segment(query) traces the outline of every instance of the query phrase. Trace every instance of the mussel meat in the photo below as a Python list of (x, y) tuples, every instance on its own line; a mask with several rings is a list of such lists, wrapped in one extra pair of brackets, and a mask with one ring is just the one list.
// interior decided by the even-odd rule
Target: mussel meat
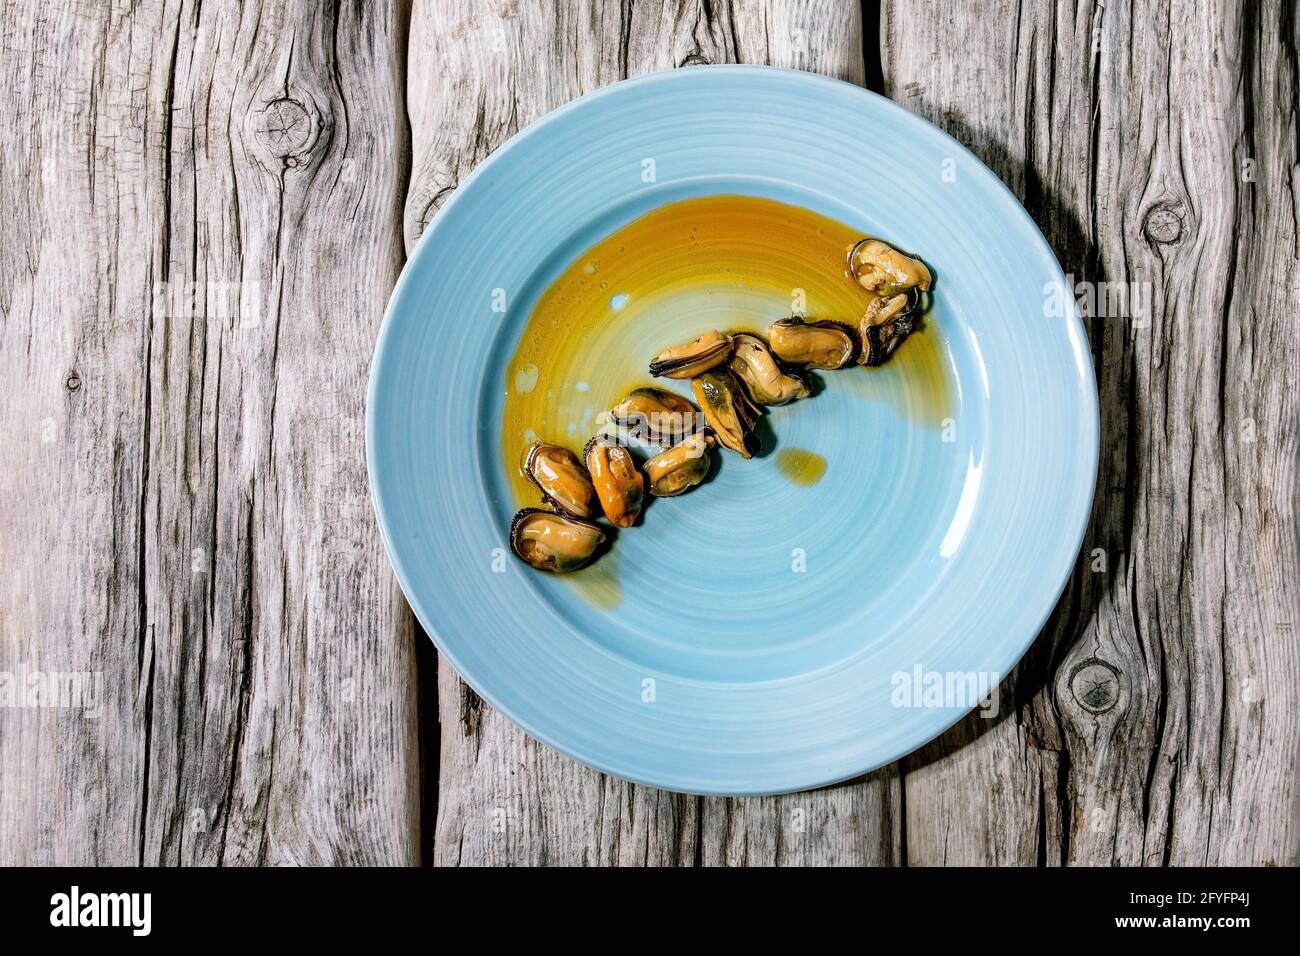
[(818, 369), (838, 369), (850, 364), (856, 356), (857, 346), (855, 339), (845, 327), (832, 321), (807, 322), (798, 318), (786, 318), (773, 323), (766, 331), (772, 352), (783, 362)]
[(710, 461), (708, 453), (713, 444), (713, 437), (705, 433), (697, 433), (688, 437), (673, 447), (647, 460), (643, 467), (648, 479), (651, 493), (658, 497), (669, 497), (679, 495), (700, 483), (708, 472)]
[(852, 275), (864, 289), (887, 298), (914, 288), (928, 292), (932, 282), (931, 272), (922, 261), (907, 255), (879, 239), (863, 239), (855, 245), (849, 255), (849, 268)]
[(650, 386), (635, 389), (610, 410), (610, 419), (616, 426), (627, 429), (630, 436), (664, 447), (672, 446), (687, 436), (702, 429), (703, 424), (698, 411), (689, 400), (671, 391)]
[(606, 518), (617, 527), (626, 528), (632, 526), (641, 510), (644, 491), (644, 479), (628, 449), (606, 436), (596, 436), (589, 441), (584, 450), (584, 461)]
[(863, 365), (876, 366), (883, 364), (914, 329), (920, 301), (920, 292), (915, 288), (887, 298), (877, 298), (872, 300), (860, 321), (859, 328), (861, 347), (858, 362)]
[(716, 331), (711, 331), (686, 344), (668, 348), (657, 355), (648, 365), (651, 376), (681, 379), (691, 378), (726, 361), (730, 354), (732, 345), (731, 337)]
[(788, 372), (781, 367), (765, 343), (756, 336), (745, 333), (733, 334), (733, 353), (728, 367), (745, 388), (750, 398), (757, 404), (770, 406), (781, 405), (807, 396), (811, 393), (807, 382), (800, 374)]
[(586, 565), (606, 536), (598, 525), (557, 512), (533, 508), (524, 508), (516, 514), (511, 524), (510, 539), (512, 551), (525, 562), (538, 569), (558, 573), (572, 572)]
[(523, 473), (541, 489), (546, 502), (577, 518), (588, 519), (593, 516), (593, 504), (597, 494), (588, 474), (579, 458), (566, 448), (536, 441), (526, 450), (522, 463)]
[(713, 369), (703, 373), (692, 380), (693, 391), (708, 424), (721, 444), (748, 459), (759, 449), (758, 439), (753, 430), (761, 409), (752, 403), (733, 374), (726, 369)]

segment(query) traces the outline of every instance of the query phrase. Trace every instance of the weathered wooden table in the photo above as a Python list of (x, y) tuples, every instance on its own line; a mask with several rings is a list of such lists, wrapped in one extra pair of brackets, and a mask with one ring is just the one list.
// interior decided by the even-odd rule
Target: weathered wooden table
[[(1300, 652), (1296, 501), (1300, 172), (1297, 168), (1297, 14), (1289, 2), (947, 3), (930, 0), (706, 3), (419, 0), (412, 9), (383, 3), (12, 3), (1, 7), (0, 312), (6, 460), (0, 470), (0, 676), (88, 674), (103, 684), (99, 707), (42, 707), (20, 698), (0, 709), (0, 862), (89, 863), (1091, 864), (1295, 863), (1300, 855)], [(367, 496), (363, 417), (368, 366), (383, 308), (410, 245), (471, 168), (532, 119), (597, 86), (653, 69), (735, 61), (790, 66), (866, 84), (936, 122), (976, 152), (1021, 197), (1084, 292), (1148, 289), (1151, 308), (1088, 309), (1102, 407), (1102, 459), (1093, 517), (1075, 574), (1053, 618), (1005, 689), (1002, 720), (967, 720), (910, 758), (848, 784), (772, 799), (699, 798), (651, 790), (597, 774), (530, 740), (468, 691), (419, 632), (387, 566)]]

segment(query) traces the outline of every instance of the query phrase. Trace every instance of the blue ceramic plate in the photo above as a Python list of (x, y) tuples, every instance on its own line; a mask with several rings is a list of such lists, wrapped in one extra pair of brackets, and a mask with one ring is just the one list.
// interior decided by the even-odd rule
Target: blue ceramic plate
[[(970, 690), (1007, 675), (1038, 633), (1068, 577), (1083, 535), (1094, 488), (1099, 426), (1094, 377), (1085, 334), (1071, 298), (1059, 309), (1064, 278), (1044, 238), (1010, 192), (960, 144), (905, 109), (859, 88), (800, 72), (751, 67), (707, 67), (654, 74), (605, 88), (557, 110), (511, 139), (461, 185), (420, 240), (392, 296), (373, 361), (366, 430), (372, 494), (388, 553), (408, 600), (440, 651), (479, 694), (534, 737), (596, 768), (653, 786), (706, 794), (756, 794), (804, 789), (855, 776), (896, 759), (943, 731), (976, 703)], [(918, 420), (913, 408), (880, 392), (903, 372), (834, 372), (821, 395), (775, 411), (770, 422), (782, 445), (819, 450), (829, 462), (824, 478), (810, 489), (791, 485), (770, 456), (744, 461), (728, 453), (715, 478), (681, 498), (653, 504), (641, 526), (621, 533), (611, 555), (621, 593), (616, 601), (595, 601), (571, 580), (534, 571), (504, 553), (514, 501), (500, 453), (501, 412), (521, 331), (541, 290), (591, 244), (658, 206), (691, 196), (751, 194), (802, 206), (920, 253), (937, 273), (930, 328), (951, 376), (951, 411), (944, 422)], [(874, 393), (849, 384), (873, 375)], [(654, 182), (641, 174), (653, 157)]]

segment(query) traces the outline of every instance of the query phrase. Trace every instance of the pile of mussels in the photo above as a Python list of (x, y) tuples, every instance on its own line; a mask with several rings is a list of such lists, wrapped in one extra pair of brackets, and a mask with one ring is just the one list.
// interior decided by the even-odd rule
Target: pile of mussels
[[(873, 295), (856, 329), (838, 322), (785, 318), (767, 328), (767, 341), (749, 332), (708, 332), (688, 344), (665, 349), (648, 364), (651, 376), (690, 380), (703, 420), (693, 404), (676, 393), (648, 385), (634, 390), (608, 412), (607, 428), (587, 442), (581, 458), (562, 446), (536, 442), (526, 450), (520, 467), (538, 488), (550, 509), (526, 508), (515, 514), (510, 533), (512, 552), (535, 568), (560, 573), (575, 571), (588, 563), (606, 537), (596, 520), (600, 512), (617, 528), (631, 528), (640, 512), (646, 490), (656, 497), (678, 496), (701, 482), (710, 468), (709, 453), (716, 442), (748, 459), (759, 449), (754, 427), (763, 406), (782, 405), (811, 394), (804, 370), (883, 365), (915, 326), (924, 294), (933, 281), (926, 265), (877, 239), (863, 239), (848, 254), (848, 275)], [(663, 449), (638, 468), (626, 441), (636, 438)]]

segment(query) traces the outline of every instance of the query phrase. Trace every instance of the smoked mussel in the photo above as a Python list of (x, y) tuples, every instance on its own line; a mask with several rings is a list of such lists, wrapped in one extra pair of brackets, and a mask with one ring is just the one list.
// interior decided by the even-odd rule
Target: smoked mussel
[(810, 322), (794, 317), (776, 321), (766, 331), (771, 350), (782, 362), (814, 369), (840, 369), (852, 363), (857, 354), (857, 341), (848, 329), (838, 323), (830, 321)]
[(593, 518), (596, 491), (582, 462), (573, 452), (556, 445), (534, 442), (525, 452), (521, 467), (524, 473), (542, 492), (546, 502), (574, 517), (585, 519)]
[(771, 406), (782, 405), (808, 396), (811, 392), (808, 383), (799, 373), (784, 370), (766, 344), (757, 336), (745, 333), (733, 334), (733, 351), (728, 367), (744, 387), (749, 397), (757, 404)]
[(932, 283), (932, 276), (927, 266), (919, 259), (909, 256), (879, 239), (863, 239), (857, 243), (849, 253), (849, 271), (863, 288), (884, 298), (889, 298), (912, 289), (928, 291)]
[(557, 512), (534, 508), (524, 508), (516, 514), (511, 524), (510, 541), (513, 553), (533, 567), (555, 573), (567, 573), (577, 570), (587, 564), (605, 539), (605, 533), (594, 523)]
[(596, 436), (589, 441), (584, 450), (584, 461), (605, 516), (615, 527), (626, 528), (632, 526), (641, 510), (646, 483), (630, 451), (619, 443), (605, 436)]
[(874, 296), (860, 320), (858, 329), (861, 345), (858, 362), (863, 365), (877, 366), (884, 363), (916, 326), (923, 296), (932, 286), (932, 276), (925, 263), (878, 239), (862, 239), (849, 252), (849, 270), (855, 280)]
[(885, 298), (874, 299), (868, 306), (859, 324), (861, 347), (858, 360), (860, 365), (878, 366), (884, 363), (916, 326), (919, 313), (920, 293), (916, 288)]
[(730, 355), (732, 344), (731, 337), (717, 331), (710, 331), (683, 345), (670, 347), (659, 353), (649, 364), (649, 371), (652, 376), (679, 379), (688, 379), (724, 363)]
[(696, 408), (690, 401), (674, 392), (651, 386), (636, 388), (611, 409), (609, 417), (613, 424), (626, 431), (629, 436), (657, 445), (668, 447), (674, 445), (689, 435), (702, 429), (703, 423)]
[(644, 467), (651, 493), (657, 497), (670, 497), (679, 495), (700, 483), (707, 474), (710, 464), (709, 451), (713, 444), (713, 437), (706, 433), (698, 433), (688, 437), (678, 444), (647, 460)]
[(762, 414), (761, 409), (750, 400), (734, 375), (728, 369), (713, 369), (703, 373), (692, 380), (693, 391), (708, 424), (721, 444), (748, 459), (758, 451), (759, 445), (754, 429), (758, 416)]

